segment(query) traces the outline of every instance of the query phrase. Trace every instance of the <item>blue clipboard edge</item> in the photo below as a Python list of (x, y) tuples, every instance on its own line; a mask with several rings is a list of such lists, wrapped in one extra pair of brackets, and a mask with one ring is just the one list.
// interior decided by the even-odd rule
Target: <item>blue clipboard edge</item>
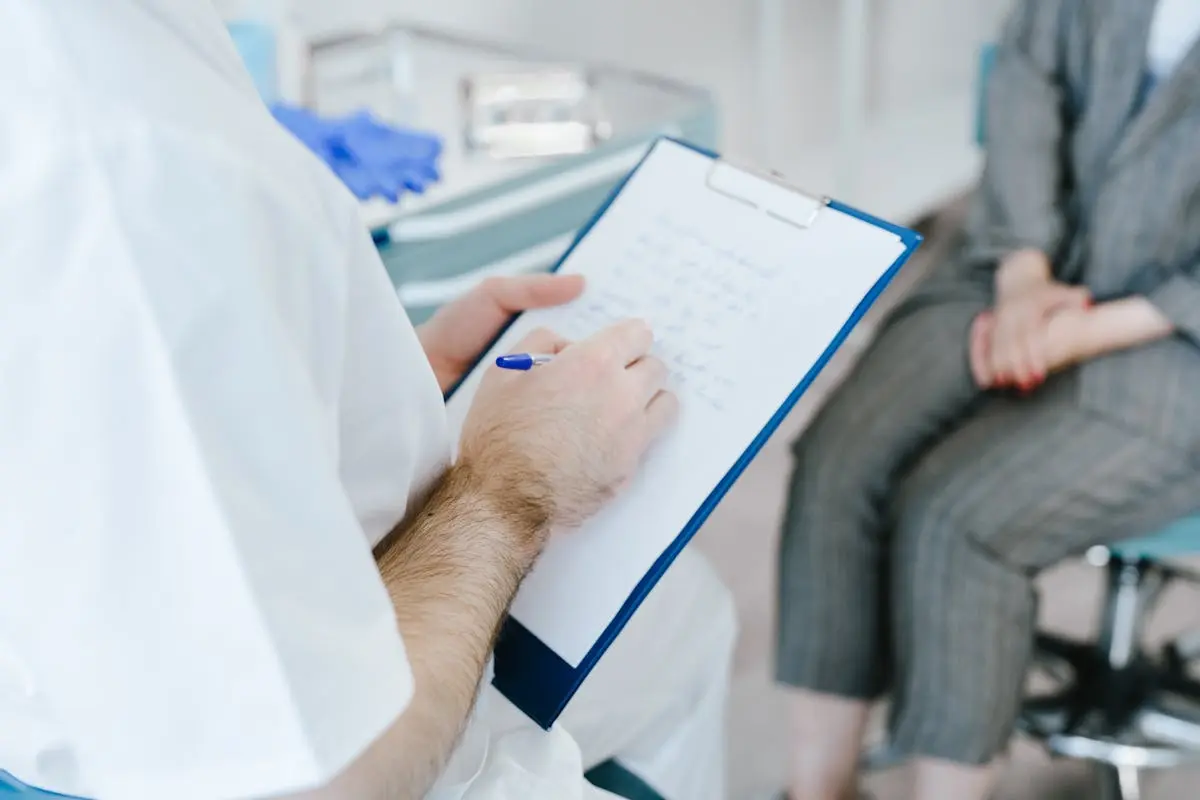
[[(780, 425), (923, 241), (921, 234), (830, 199), (826, 207), (851, 216), (897, 235), (905, 249), (863, 298), (828, 347), (689, 520), (681, 532), (648, 571), (577, 668), (572, 667), (513, 617), (506, 619), (496, 649), (496, 670), (493, 685), (543, 729), (550, 729), (583, 682), (660, 579)], [(721, 158), (718, 153), (673, 137), (661, 136), (649, 145), (641, 160), (617, 185), (576, 236), (550, 271), (557, 272), (582, 240), (593, 229), (661, 140), (673, 142), (713, 159)], [(484, 351), (486, 355), (512, 324), (511, 320)], [(521, 663), (520, 673), (509, 670), (507, 664)], [(483, 359), (483, 354), (464, 375), (470, 374)], [(448, 400), (462, 381), (445, 393)]]

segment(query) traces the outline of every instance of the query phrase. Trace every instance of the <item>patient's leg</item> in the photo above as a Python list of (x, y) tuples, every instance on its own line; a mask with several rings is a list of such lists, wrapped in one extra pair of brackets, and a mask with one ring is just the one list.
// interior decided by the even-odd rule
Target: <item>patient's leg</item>
[(841, 800), (853, 793), (855, 771), (869, 703), (885, 689), (889, 677), (886, 616), (882, 613), (888, 555), (882, 513), (893, 481), (905, 464), (960, 419), (979, 395), (970, 375), (966, 346), (970, 323), (987, 302), (982, 294), (963, 291), (962, 296), (910, 304), (890, 320), (848, 379), (835, 393), (796, 444), (794, 470), (779, 559), (778, 680), (795, 688), (791, 792), (794, 800)]
[(921, 457), (898, 484), (891, 507), (894, 519), (892, 624), (896, 671), (893, 699), (892, 746), (913, 758), (916, 800), (980, 800), (987, 796), (991, 764), (1006, 746), (1015, 726), (1033, 643), (1036, 603), (1033, 581), (1039, 571), (1087, 548), (1153, 530), (1195, 509), (1200, 490), (1200, 477), (1191, 451), (1138, 431), (1136, 427), (1090, 410), (1078, 401), (1077, 374), (1068, 373), (1055, 377), (1030, 398), (996, 397)]

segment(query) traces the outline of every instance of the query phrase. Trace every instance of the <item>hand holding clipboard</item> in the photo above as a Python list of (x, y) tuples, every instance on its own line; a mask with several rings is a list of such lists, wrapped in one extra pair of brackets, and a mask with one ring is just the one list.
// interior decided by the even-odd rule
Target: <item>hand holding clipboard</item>
[[(557, 270), (585, 275), (584, 295), (567, 306), (521, 314), (447, 402), (452, 424), (462, 424), (484, 377), (506, 372), (490, 368), (501, 355), (549, 351), (520, 341), (534, 329), (547, 328), (570, 340), (582, 340), (628, 317), (648, 319), (656, 337), (651, 351), (667, 370), (665, 383), (680, 400), (679, 420), (650, 450), (641, 469), (623, 494), (570, 535), (554, 537), (519, 591), (497, 648), (495, 686), (535, 721), (548, 728), (651, 589), (920, 242), (920, 236), (839, 204), (807, 195), (774, 179), (742, 170), (684, 144), (662, 138), (560, 260)], [(534, 372), (560, 367), (559, 358)], [(534, 376), (518, 372), (505, 375), (517, 380)]]

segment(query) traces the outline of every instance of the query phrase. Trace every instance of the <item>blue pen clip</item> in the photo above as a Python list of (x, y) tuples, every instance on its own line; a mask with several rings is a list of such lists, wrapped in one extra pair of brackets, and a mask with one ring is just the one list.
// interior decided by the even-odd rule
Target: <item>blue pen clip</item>
[(529, 370), (536, 366), (547, 363), (554, 357), (550, 355), (522, 353), (518, 354), (503, 355), (496, 358), (496, 366), (504, 369), (517, 370)]

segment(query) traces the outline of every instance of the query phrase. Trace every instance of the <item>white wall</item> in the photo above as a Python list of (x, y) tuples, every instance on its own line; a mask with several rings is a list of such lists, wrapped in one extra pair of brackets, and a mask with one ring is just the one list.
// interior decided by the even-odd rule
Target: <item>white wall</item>
[[(726, 151), (752, 157), (758, 153), (756, 71), (757, 0), (295, 0), (304, 21), (317, 28), (341, 27), (383, 16), (417, 21), (493, 39), (526, 44), (581, 59), (618, 62), (710, 86), (716, 92), (722, 111)], [(932, 92), (958, 91), (972, 84), (978, 44), (991, 36), (1007, 0), (872, 0), (871, 4), (873, 60), (870, 97), (873, 113), (889, 114)], [(831, 138), (835, 116), (837, 0), (785, 0), (785, 67), (779, 81), (777, 141), (786, 149), (801, 149)]]

